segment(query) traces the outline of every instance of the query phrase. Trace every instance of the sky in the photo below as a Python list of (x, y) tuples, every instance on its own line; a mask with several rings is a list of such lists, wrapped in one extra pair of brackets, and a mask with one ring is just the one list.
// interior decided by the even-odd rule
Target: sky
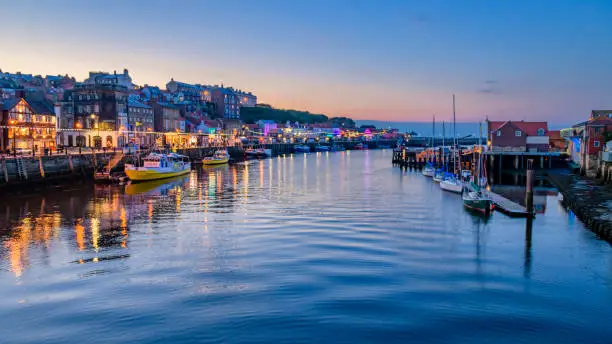
[(526, 0), (427, 0), (346, 1), (342, 0), (216, 0), (83, 1), (79, 0), (0, 0), (3, 28), (0, 70), (36, 74), (70, 74), (82, 81), (90, 71), (121, 71), (127, 67), (135, 83), (164, 86), (170, 79), (191, 83), (222, 84), (256, 93), (259, 101), (280, 108), (294, 108), (335, 116), (388, 121), (431, 121), (433, 114), (439, 119), (452, 119), (452, 94), (456, 94), (457, 121), (478, 121), (486, 117), (497, 120), (545, 120), (568, 125), (586, 118), (592, 109), (612, 109), (612, 1)]

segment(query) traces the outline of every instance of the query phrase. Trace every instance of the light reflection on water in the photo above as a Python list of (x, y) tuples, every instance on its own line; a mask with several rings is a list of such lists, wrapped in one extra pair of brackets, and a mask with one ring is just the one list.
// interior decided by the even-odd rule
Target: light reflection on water
[[(599, 240), (561, 206), (555, 193), (539, 194), (542, 211), (530, 227), (526, 221), (495, 213), (489, 220), (474, 216), (462, 209), (460, 196), (442, 192), (438, 186), (416, 172), (391, 168), (391, 151), (345, 151), (283, 156), (269, 160), (197, 169), (189, 175), (169, 180), (123, 186), (81, 186), (51, 190), (42, 195), (17, 197), (0, 202), (0, 309), (3, 321), (0, 333), (3, 342), (75, 342), (77, 338), (88, 338), (88, 342), (187, 342), (192, 341), (259, 342), (341, 341), (345, 342), (404, 341), (431, 342), (604, 342), (612, 333), (606, 321), (612, 317), (608, 304), (612, 301), (612, 268), (609, 245)], [(521, 191), (509, 190), (508, 195), (521, 196)]]

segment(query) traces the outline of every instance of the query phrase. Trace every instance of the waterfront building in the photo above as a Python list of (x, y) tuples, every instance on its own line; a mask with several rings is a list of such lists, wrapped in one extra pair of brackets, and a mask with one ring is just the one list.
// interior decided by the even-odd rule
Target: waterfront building
[[(154, 130), (158, 132), (182, 132), (181, 127), (182, 125), (184, 128), (184, 121), (180, 115), (180, 111), (178, 107), (173, 104), (165, 102), (153, 102), (151, 105), (153, 109), (154, 115)], [(181, 126), (181, 121), (183, 123)]]
[(575, 163), (579, 164), (585, 174), (591, 176), (595, 176), (600, 167), (602, 152), (606, 143), (606, 139), (612, 131), (612, 117), (607, 116), (609, 111), (593, 110), (589, 120), (576, 124), (571, 129), (571, 133), (568, 139), (570, 156)]
[(20, 97), (15, 98), (3, 101), (1, 109), (2, 110), (0, 118), (2, 124), (1, 147), (2, 151), (12, 151), (19, 150), (31, 152), (33, 151), (42, 152), (46, 149), (55, 149), (56, 139), (56, 118), (52, 105), (45, 101), (32, 100)]
[(548, 122), (505, 121), (487, 121), (487, 143), (489, 150), (494, 151), (531, 152), (546, 152), (550, 150), (550, 142), (548, 134)]
[(229, 88), (224, 88), (215, 88), (212, 92), (212, 101), (215, 105), (215, 115), (218, 117), (232, 120), (236, 119), (240, 119), (240, 102), (238, 96), (233, 89)]

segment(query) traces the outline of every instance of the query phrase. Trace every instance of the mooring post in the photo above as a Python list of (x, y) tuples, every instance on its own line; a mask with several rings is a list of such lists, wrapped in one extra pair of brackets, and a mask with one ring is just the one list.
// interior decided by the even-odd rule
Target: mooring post
[(533, 159), (529, 159), (527, 162), (526, 181), (526, 197), (525, 201), (526, 207), (527, 212), (531, 215), (533, 214), (533, 193), (534, 177), (535, 175), (533, 167)]

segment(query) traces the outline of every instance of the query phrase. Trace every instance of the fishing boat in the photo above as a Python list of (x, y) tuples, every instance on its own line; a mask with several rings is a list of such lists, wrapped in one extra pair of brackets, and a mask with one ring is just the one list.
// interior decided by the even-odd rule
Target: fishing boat
[(269, 156), (267, 150), (261, 147), (257, 148), (254, 147), (245, 149), (245, 153), (247, 157), (254, 158), (265, 158)]
[(137, 166), (133, 164), (125, 164), (125, 172), (129, 179), (135, 182), (163, 179), (177, 176), (189, 173), (191, 169), (191, 165), (189, 157), (173, 153), (167, 154), (155, 153), (151, 153), (143, 159), (143, 166)]
[[(486, 215), (490, 214), (493, 209), (494, 205), (493, 201), (484, 193), (481, 190), (482, 185), (480, 185), (482, 180), (482, 149), (478, 159), (475, 178), (476, 183), (473, 182), (469, 184), (470, 188), (464, 188), (462, 196), (464, 207), (474, 211), (476, 211)], [(481, 131), (479, 141), (482, 136), (482, 124), (480, 125)]]
[(315, 151), (320, 152), (329, 151), (330, 149), (330, 147), (329, 146), (321, 145), (316, 145), (315, 147)]
[(215, 165), (224, 164), (229, 162), (230, 157), (227, 150), (217, 150), (212, 157), (205, 157), (202, 162), (204, 166)]
[(306, 145), (298, 145), (294, 146), (294, 151), (297, 153), (308, 153), (311, 151), (310, 146)]

